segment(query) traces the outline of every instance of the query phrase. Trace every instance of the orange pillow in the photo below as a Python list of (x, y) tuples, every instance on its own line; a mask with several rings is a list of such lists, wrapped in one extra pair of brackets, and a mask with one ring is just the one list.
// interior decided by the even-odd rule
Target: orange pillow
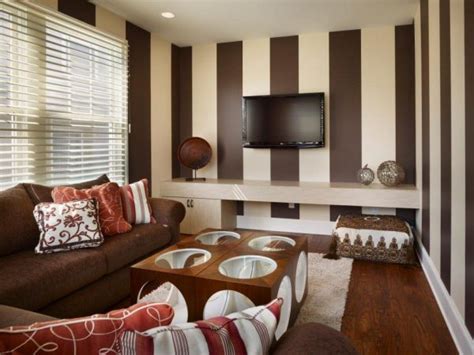
[(120, 188), (116, 183), (110, 182), (102, 185), (95, 186), (89, 189), (85, 189), (79, 190), (72, 187), (65, 187), (63, 186), (55, 187), (52, 192), (52, 196), (55, 203), (63, 203), (76, 200), (80, 200), (94, 198), (99, 202), (99, 220), (102, 233), (106, 236), (110, 236), (130, 231), (132, 227), (125, 219), (123, 215)]
[(120, 336), (126, 331), (134, 331), (143, 332), (151, 328), (169, 325), (173, 319), (174, 313), (173, 309), (170, 305), (161, 303), (140, 303), (125, 309), (116, 310), (108, 313), (79, 318), (49, 321), (22, 326), (16, 326), (0, 330), (0, 353), (29, 354), (44, 354), (48, 353), (55, 354), (117, 354)]

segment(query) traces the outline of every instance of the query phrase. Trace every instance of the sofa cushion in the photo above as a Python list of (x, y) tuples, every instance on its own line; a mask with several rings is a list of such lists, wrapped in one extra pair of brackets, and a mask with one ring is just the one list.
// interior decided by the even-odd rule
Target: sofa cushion
[(98, 279), (106, 274), (106, 257), (96, 249), (86, 249), (71, 251), (67, 253), (61, 253), (38, 255), (32, 249), (23, 251), (0, 258), (0, 303), (30, 310), (37, 310), (58, 299)]
[(0, 256), (6, 255), (26, 249), (33, 249), (38, 242), (39, 232), (33, 214), (33, 210), (34, 206), (29, 197), (26, 191), (22, 185), (18, 185), (14, 187), (0, 192)]
[(55, 203), (60, 203), (91, 198), (95, 198), (99, 203), (99, 217), (101, 232), (106, 236), (112, 236), (117, 234), (129, 232), (132, 227), (125, 219), (123, 215), (120, 187), (115, 183), (110, 182), (105, 184), (93, 187), (89, 189), (84, 189), (80, 190), (72, 187), (62, 187), (64, 186), (55, 187), (52, 192), (52, 196)]
[(143, 224), (139, 225), (135, 225), (131, 231), (127, 233), (116, 235), (112, 238), (105, 238), (104, 244), (100, 247), (96, 249), (105, 255), (107, 263), (107, 272), (110, 273), (133, 262), (143, 258), (149, 254), (169, 243), (171, 239), (171, 234), (168, 228), (158, 224)]
[[(23, 183), (24, 186), (34, 204), (35, 205), (41, 202), (53, 202), (53, 197), (52, 199), (51, 193), (54, 187), (46, 186), (37, 184), (27, 183)], [(110, 181), (106, 174), (104, 174), (95, 179), (75, 184), (63, 185), (66, 186), (73, 187), (77, 189), (83, 189), (90, 188), (97, 185), (101, 185)]]

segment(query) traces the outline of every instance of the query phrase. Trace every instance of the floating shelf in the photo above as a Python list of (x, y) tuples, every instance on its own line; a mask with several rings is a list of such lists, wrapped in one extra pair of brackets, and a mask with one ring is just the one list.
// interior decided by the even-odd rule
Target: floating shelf
[(167, 197), (175, 197), (205, 199), (239, 201), (270, 202), (328, 205), (358, 206), (384, 208), (403, 208), (416, 209), (420, 208), (420, 190), (413, 185), (402, 185), (392, 188), (376, 183), (366, 186), (356, 183), (335, 183), (313, 182), (279, 181), (240, 180), (224, 179), (208, 179), (204, 181), (186, 181), (182, 178), (162, 182), (160, 187), (162, 196)]

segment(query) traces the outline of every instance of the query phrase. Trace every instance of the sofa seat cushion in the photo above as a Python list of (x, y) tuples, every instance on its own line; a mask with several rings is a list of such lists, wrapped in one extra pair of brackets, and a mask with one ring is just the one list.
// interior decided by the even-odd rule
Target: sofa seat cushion
[(0, 258), (0, 304), (33, 310), (38, 310), (55, 301), (100, 278), (106, 274), (107, 265), (105, 256), (96, 249), (84, 249), (61, 253), (38, 255), (31, 249)]
[(96, 249), (105, 255), (107, 262), (107, 272), (110, 273), (141, 259), (169, 243), (171, 239), (171, 233), (168, 227), (157, 224), (142, 224), (140, 225), (135, 225), (130, 232), (117, 235), (109, 238), (105, 238), (104, 244), (100, 247)]

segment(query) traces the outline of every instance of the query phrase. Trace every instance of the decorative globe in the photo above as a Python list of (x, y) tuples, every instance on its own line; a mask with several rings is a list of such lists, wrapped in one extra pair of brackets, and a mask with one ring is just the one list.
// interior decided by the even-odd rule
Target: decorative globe
[(202, 138), (198, 137), (190, 137), (182, 142), (178, 149), (178, 159), (180, 163), (187, 167), (195, 170), (203, 167), (207, 165), (211, 159), (212, 155), (212, 150), (210, 145), (207, 141)]
[(391, 187), (397, 186), (404, 182), (406, 176), (405, 171), (402, 166), (395, 161), (386, 161), (380, 164), (377, 170), (377, 176), (380, 182), (386, 186)]
[(368, 168), (368, 167), (367, 163), (364, 167), (358, 170), (357, 177), (358, 182), (359, 182), (365, 185), (368, 185), (372, 183), (375, 177), (374, 173), (372, 169)]

